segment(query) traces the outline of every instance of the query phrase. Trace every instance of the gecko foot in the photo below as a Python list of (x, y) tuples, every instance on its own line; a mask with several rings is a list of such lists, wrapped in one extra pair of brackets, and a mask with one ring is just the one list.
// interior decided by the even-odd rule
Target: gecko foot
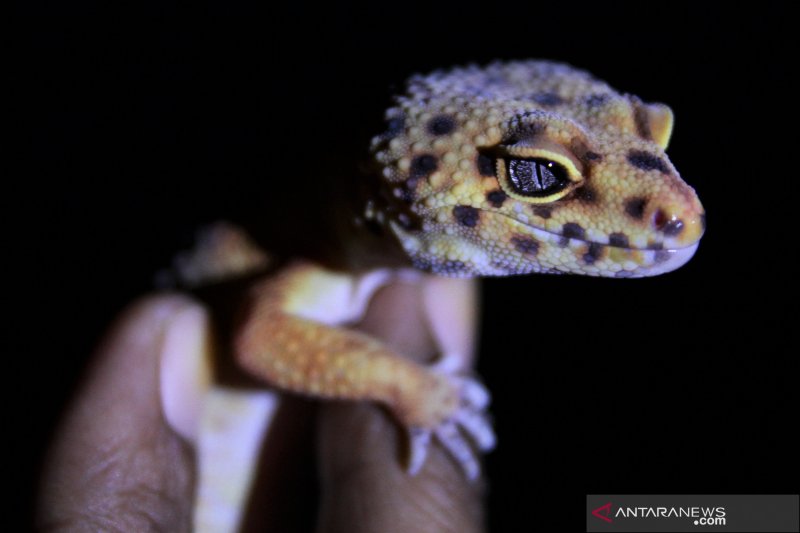
[(412, 475), (417, 474), (424, 464), (432, 436), (441, 444), (460, 466), (468, 479), (473, 480), (477, 478), (480, 472), (478, 457), (480, 453), (487, 452), (494, 448), (496, 440), (486, 410), (490, 400), (489, 393), (481, 383), (472, 378), (457, 376), (449, 376), (449, 378), (460, 392), (460, 403), (454, 412), (434, 428), (409, 427), (409, 457), (407, 471)]

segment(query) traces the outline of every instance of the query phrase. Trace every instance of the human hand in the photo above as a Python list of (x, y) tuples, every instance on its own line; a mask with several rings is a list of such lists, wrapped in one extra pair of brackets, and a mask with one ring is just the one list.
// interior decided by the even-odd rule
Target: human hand
[[(208, 357), (208, 317), (203, 308), (182, 296), (154, 296), (134, 305), (121, 316), (99, 349), (96, 361), (58, 430), (45, 466), (39, 502), (38, 525), (44, 529), (80, 529), (134, 531), (149, 530), (190, 531), (196, 478), (193, 445), (199, 423), (199, 399), (209, 384)], [(308, 509), (317, 515), (318, 531), (474, 531), (482, 529), (483, 511), (480, 485), (467, 483), (458, 467), (435, 445), (421, 473), (413, 478), (401, 470), (398, 458), (398, 428), (377, 406), (365, 404), (325, 403), (320, 412), (317, 439), (321, 486), (320, 509)], [(420, 316), (406, 311), (420, 298), (415, 286), (398, 284), (378, 293), (361, 328), (403, 353), (423, 354), (432, 352), (432, 340), (425, 335)]]

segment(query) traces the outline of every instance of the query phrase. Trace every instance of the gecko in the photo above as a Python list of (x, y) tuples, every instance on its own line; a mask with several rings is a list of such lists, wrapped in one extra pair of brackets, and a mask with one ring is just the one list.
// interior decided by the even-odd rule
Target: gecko
[[(674, 119), (669, 107), (617, 91), (585, 71), (558, 62), (529, 60), (466, 66), (411, 77), (385, 114), (385, 129), (370, 142), (371, 171), (358, 179), (357, 191), (337, 225), (347, 230), (338, 247), (339, 266), (333, 267), (305, 259), (294, 260), (254, 286), (249, 297), (249, 312), (232, 341), (236, 361), (249, 373), (280, 390), (325, 399), (374, 401), (386, 407), (408, 436), (406, 470), (413, 475), (424, 466), (427, 451), (434, 441), (443, 446), (469, 479), (478, 478), (480, 454), (493, 448), (496, 439), (487, 417), (488, 391), (469, 371), (471, 361), (463, 331), (470, 321), (441, 315), (442, 298), (462, 302), (470, 280), (481, 277), (550, 273), (625, 278), (652, 276), (678, 269), (693, 256), (705, 229), (705, 212), (694, 190), (684, 182), (666, 154)], [(342, 327), (360, 319), (373, 293), (394, 279), (423, 283), (439, 277), (462, 279), (465, 284), (450, 284), (446, 298), (432, 290), (426, 316), (440, 351), (439, 359), (426, 367), (398, 355), (374, 339)], [(263, 266), (268, 257), (237, 229), (221, 225), (177, 268), (184, 279), (199, 283)]]

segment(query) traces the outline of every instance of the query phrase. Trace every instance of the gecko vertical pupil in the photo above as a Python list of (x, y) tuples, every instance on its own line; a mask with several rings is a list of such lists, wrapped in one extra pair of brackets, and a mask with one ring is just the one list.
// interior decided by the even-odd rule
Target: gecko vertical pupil
[(508, 163), (508, 175), (510, 184), (518, 194), (529, 196), (542, 196), (556, 192), (564, 188), (569, 182), (567, 170), (561, 165), (549, 160), (534, 158), (536, 159), (511, 159)]

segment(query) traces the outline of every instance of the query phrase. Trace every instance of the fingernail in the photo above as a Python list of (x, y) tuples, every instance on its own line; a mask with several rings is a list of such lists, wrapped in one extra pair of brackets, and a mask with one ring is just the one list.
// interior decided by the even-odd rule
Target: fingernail
[(171, 320), (165, 333), (161, 357), (160, 386), (162, 409), (167, 422), (173, 430), (192, 443), (196, 443), (203, 405), (203, 400), (211, 382), (211, 343), (207, 312), (200, 306), (193, 304), (180, 310)]

